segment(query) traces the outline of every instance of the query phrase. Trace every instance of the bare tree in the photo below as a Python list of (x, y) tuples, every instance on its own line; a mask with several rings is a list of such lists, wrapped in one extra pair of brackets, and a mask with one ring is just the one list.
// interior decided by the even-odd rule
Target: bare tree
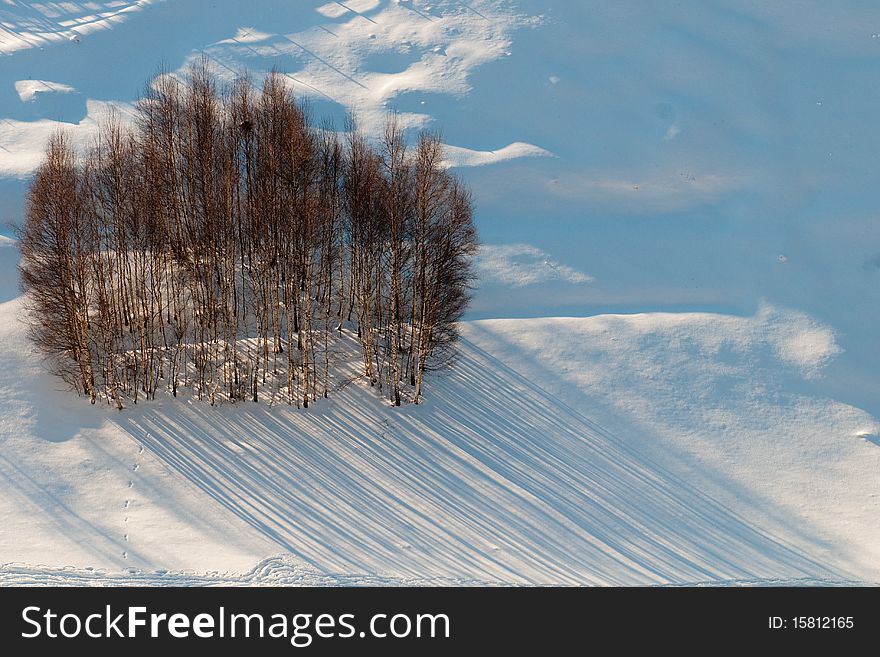
[(160, 71), (137, 104), (137, 120), (128, 128), (114, 114), (101, 126), (95, 144), (78, 155), (62, 133), (53, 136), (29, 192), (27, 220), (21, 231), (21, 277), (31, 306), (31, 335), (58, 375), (93, 402), (100, 398), (122, 409), (125, 400), (153, 399), (161, 389), (177, 396), (181, 387), (208, 401), (258, 399), (265, 393), (305, 407), (331, 390), (334, 345), (344, 342), (346, 324), (357, 332), (364, 376), (397, 406), (406, 398), (419, 401), (425, 371), (444, 364), (455, 342), (457, 323), (466, 306), (476, 239), (469, 191), (443, 168), (440, 136), (424, 133), (411, 150), (399, 121), (391, 116), (376, 148), (351, 122), (344, 144), (329, 125), (313, 128), (309, 108), (295, 100), (282, 74), (271, 72), (258, 90), (246, 75), (227, 87), (217, 83), (204, 59), (194, 63), (182, 78)]

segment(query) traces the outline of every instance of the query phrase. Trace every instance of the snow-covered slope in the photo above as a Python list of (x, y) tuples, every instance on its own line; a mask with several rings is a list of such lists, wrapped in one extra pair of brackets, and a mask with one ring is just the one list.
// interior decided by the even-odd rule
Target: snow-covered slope
[(53, 380), (41, 371), (15, 321), (20, 300), (0, 306), (0, 357), (5, 364), (0, 414), (0, 523), (0, 560), (31, 566), (9, 570), (6, 582), (59, 578), (33, 564), (124, 570), (246, 573), (259, 559), (289, 553), (313, 572), (411, 580), (621, 584), (770, 579), (880, 580), (877, 528), (880, 452), (866, 437), (878, 434), (878, 425), (858, 409), (795, 390), (836, 347), (828, 331), (797, 314), (766, 308), (755, 318), (696, 315), (603, 316), (585, 319), (489, 320), (465, 323), (462, 354), (452, 371), (435, 378), (426, 404), (395, 411), (358, 382), (308, 411), (252, 404), (218, 407), (166, 399), (119, 413), (53, 390)]
[(0, 564), (0, 582), (285, 583), (641, 583), (880, 580), (880, 350), (880, 229), (876, 177), (880, 10), (860, 2), (766, 3), (720, 0), (667, 3), (506, 0), (354, 0), (334, 2), (170, 0), (159, 2), (0, 4), (0, 220), (20, 222), (26, 184), (49, 134), (63, 125), (84, 145), (111, 107), (127, 117), (138, 89), (162, 61), (173, 72), (204, 53), (221, 76), (277, 67), (319, 115), (340, 120), (351, 109), (369, 131), (393, 108), (406, 126), (443, 129), (448, 161), (474, 186), (483, 248), (478, 260), (480, 282), (456, 367), (430, 381), (426, 404), (394, 411), (357, 383), (305, 413), (284, 407), (204, 405), (166, 400), (116, 413), (61, 392), (30, 350), (22, 327), (14, 241), (0, 238)]

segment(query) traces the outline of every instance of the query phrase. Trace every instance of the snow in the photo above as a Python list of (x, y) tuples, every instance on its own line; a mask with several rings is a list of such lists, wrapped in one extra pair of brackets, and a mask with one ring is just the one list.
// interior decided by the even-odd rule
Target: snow
[(479, 166), (498, 163), (510, 159), (525, 157), (552, 157), (551, 153), (537, 146), (520, 142), (516, 142), (492, 151), (478, 151), (455, 146), (447, 146), (444, 164), (449, 167), (458, 167)]
[(512, 244), (508, 245), (485, 245), (480, 248), (476, 263), (479, 279), (483, 284), (496, 282), (517, 288), (549, 281), (562, 281), (574, 284), (590, 283), (594, 280), (592, 277), (563, 264), (551, 261), (549, 254), (529, 244)]
[(28, 102), (32, 101), (41, 93), (68, 93), (76, 91), (73, 88), (67, 85), (44, 80), (20, 80), (15, 82), (15, 88), (22, 102)]
[(64, 40), (79, 44), (82, 35), (109, 28), (128, 18), (130, 14), (155, 0), (139, 0), (133, 1), (113, 0), (103, 2), (97, 1), (82, 3), (67, 2), (29, 3), (5, 3), (14, 7), (0, 7), (0, 53), (10, 53), (20, 50), (35, 47), (43, 48), (48, 45)]
[[(859, 573), (877, 573), (877, 530), (871, 526), (878, 514), (878, 451), (859, 437), (866, 432), (876, 432), (877, 422), (865, 412), (824, 396), (820, 386), (810, 385), (820, 347), (828, 358), (838, 349), (829, 335), (800, 313), (765, 307), (756, 316), (743, 318), (703, 313), (602, 316), (586, 319), (489, 320), (472, 325), (482, 345), (491, 345), (499, 360), (512, 361), (537, 340), (542, 346), (520, 370), (526, 377), (541, 376), (549, 395), (575, 407), (590, 409), (591, 418), (618, 436), (625, 436), (628, 447), (674, 471), (728, 508), (739, 508), (756, 527), (781, 524), (790, 532), (814, 532), (817, 561), (853, 559), (862, 563)], [(792, 334), (803, 337), (796, 358), (790, 349)], [(856, 541), (847, 546), (838, 542), (843, 536)], [(819, 333), (823, 337), (811, 343), (807, 337)], [(761, 520), (763, 510), (776, 517)], [(777, 527), (771, 535), (784, 536)]]
[[(505, 586), (496, 582), (483, 582), (476, 580), (433, 578), (397, 578), (372, 575), (329, 575), (321, 573), (289, 555), (266, 558), (245, 574), (213, 573), (205, 574), (165, 570), (149, 571), (130, 569), (120, 572), (89, 568), (85, 569), (7, 565), (0, 573), (0, 586), (73, 586), (77, 587), (98, 586), (174, 586), (311, 586), (333, 587), (368, 586), (386, 587), (415, 586)], [(864, 582), (856, 580), (824, 579), (812, 577), (804, 577), (795, 579), (721, 580), (689, 583), (688, 586), (727, 586), (732, 587), (803, 586), (864, 586)]]
[[(470, 90), (468, 79), (476, 68), (503, 55), (512, 31), (535, 20), (520, 14), (496, 11), (491, 22), (472, 20), (473, 14), (454, 12), (431, 16), (413, 4), (382, 3), (370, 1), (310, 7), (268, 2), (263, 13), (231, 3), (228, 11), (199, 15), (197, 3), (173, 3), (169, 6), (129, 3), (113, 12), (114, 20), (144, 6), (149, 11), (138, 17), (142, 20), (158, 14), (157, 23), (164, 27), (171, 11), (197, 15), (197, 24), (220, 38), (192, 42), (193, 34), (182, 34), (196, 50), (176, 48), (176, 69), (181, 72), (192, 60), (205, 55), (219, 76), (230, 80), (246, 66), (258, 73), (279, 66), (296, 92), (310, 99), (318, 112), (328, 111), (341, 127), (344, 109), (353, 111), (366, 132), (378, 135), (389, 108), (398, 112), (403, 126), (413, 128), (428, 126), (432, 120), (423, 101), (413, 111), (405, 106), (410, 98), (443, 95), (459, 98)], [(102, 61), (95, 56), (99, 49), (132, 51), (131, 34), (117, 28), (106, 35), (107, 42), (84, 49), (66, 48), (64, 72), (76, 84), (21, 80), (14, 81), (21, 100), (32, 100), (37, 92), (79, 90), (86, 97), (59, 112), (53, 109), (20, 121), (9, 117), (0, 127), (0, 174), (23, 176), (38, 165), (47, 136), (63, 125), (83, 147), (94, 137), (96, 126), (111, 105), (117, 108), (124, 119), (131, 114), (131, 105), (144, 82), (155, 70), (163, 51), (154, 43), (136, 42), (139, 47), (124, 61)], [(550, 155), (542, 147), (517, 141), (490, 151), (451, 145), (448, 156), (449, 166), (477, 166), (518, 158)], [(274, 16), (277, 9), (288, 16), (287, 26), (301, 28), (289, 33), (232, 22)], [(59, 62), (48, 52), (46, 57), (31, 58), (39, 69), (57, 70)], [(93, 71), (109, 64), (114, 66), (112, 86)], [(0, 40), (0, 52), (26, 47), (20, 39), (10, 45)], [(19, 16), (20, 33), (33, 37), (25, 29), (31, 19)], [(0, 74), (0, 87), (10, 69), (22, 70), (11, 63)], [(92, 26), (109, 26), (108, 19)], [(169, 38), (166, 49), (177, 45)], [(52, 12), (46, 21), (58, 21)]]
[(233, 0), (97, 1), (86, 3), (0, 3), (0, 220), (21, 222), (24, 193), (48, 136), (61, 126), (84, 148), (110, 110), (127, 120), (139, 91), (161, 61), (176, 75), (203, 54), (222, 78), (277, 67), (319, 117), (330, 116), (339, 128), (350, 110), (368, 133), (378, 130), (390, 109), (408, 129), (438, 128), (448, 146), (446, 160), (474, 188), (481, 239), (477, 288), (454, 369), (430, 378), (425, 405), (392, 410), (357, 382), (305, 413), (282, 406), (210, 406), (170, 398), (116, 413), (64, 393), (31, 351), (22, 326), (14, 240), (0, 238), (0, 560), (0, 584), (367, 584), (472, 583), (719, 584), (880, 582), (880, 403), (876, 328), (880, 322), (880, 231), (876, 177), (880, 75), (875, 65), (880, 8), (855, 1), (801, 5), (716, 0), (679, 3), (371, 0), (241, 3)]
[(130, 14), (155, 0), (138, 0), (134, 2), (118, 0), (110, 2), (88, 2), (6, 3), (15, 7), (0, 7), (0, 52), (9, 53), (28, 48), (42, 47), (64, 40), (79, 44), (82, 35), (109, 28), (128, 18)]
[(85, 116), (75, 124), (67, 124), (61, 121), (46, 119), (27, 121), (8, 119), (0, 120), (0, 169), (8, 176), (26, 179), (42, 161), (44, 148), (49, 136), (61, 127), (70, 128), (73, 142), (82, 149), (89, 147), (97, 135), (100, 124), (115, 110), (120, 117), (130, 117), (132, 111), (128, 104), (98, 101), (88, 99), (86, 103)]
[(0, 573), (0, 585), (37, 586), (285, 586), (485, 586), (494, 584), (479, 581), (436, 578), (391, 578), (372, 575), (328, 575), (320, 572), (290, 555), (264, 559), (246, 573), (199, 573), (167, 570), (143, 571), (133, 568), (128, 569), (123, 572), (92, 569), (59, 568), (7, 565)]
[[(7, 374), (0, 389), (0, 474), (2, 478), (0, 554), (8, 582), (64, 581), (86, 583), (96, 576), (79, 572), (86, 566), (114, 574), (133, 569), (152, 584), (161, 569), (182, 583), (206, 583), (192, 573), (216, 572), (248, 584), (253, 563), (283, 554), (295, 555), (317, 577), (336, 582), (438, 582), (644, 584), (763, 579), (877, 580), (878, 449), (860, 436), (880, 429), (867, 413), (798, 388), (814, 365), (819, 340), (792, 357), (791, 336), (821, 334), (822, 328), (796, 312), (767, 307), (751, 319), (709, 314), (665, 314), (465, 322), (462, 354), (449, 373), (434, 378), (427, 403), (395, 411), (359, 381), (305, 412), (282, 405), (210, 405), (166, 398), (119, 413), (61, 392), (29, 351), (15, 299), (0, 306), (0, 343)], [(826, 355), (834, 352), (834, 340), (824, 334)]]

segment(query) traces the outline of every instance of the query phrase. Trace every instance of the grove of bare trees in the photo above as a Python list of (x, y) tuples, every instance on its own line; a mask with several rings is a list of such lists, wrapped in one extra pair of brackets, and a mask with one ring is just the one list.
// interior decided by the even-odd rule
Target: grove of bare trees
[(208, 401), (278, 399), (304, 406), (330, 392), (335, 375), (348, 363), (338, 356), (343, 341), (358, 345), (360, 373), (395, 404), (421, 398), (425, 371), (446, 362), (457, 338), (456, 323), (466, 307), (476, 244), (471, 196), (462, 182), (444, 168), (442, 143), (436, 134), (424, 133), (410, 146), (398, 122), (390, 116), (383, 135), (363, 135), (352, 123), (344, 133), (314, 127), (306, 109), (294, 99), (281, 74), (270, 73), (258, 88), (246, 76), (227, 86), (220, 85), (202, 61), (184, 76), (158, 75), (136, 107), (136, 119), (130, 126), (110, 117), (89, 150), (76, 149), (62, 132), (52, 138), (29, 191), (26, 219), (20, 235), (22, 285), (28, 296), (31, 336), (57, 375), (83, 395), (121, 407), (164, 391), (176, 396), (181, 389)]

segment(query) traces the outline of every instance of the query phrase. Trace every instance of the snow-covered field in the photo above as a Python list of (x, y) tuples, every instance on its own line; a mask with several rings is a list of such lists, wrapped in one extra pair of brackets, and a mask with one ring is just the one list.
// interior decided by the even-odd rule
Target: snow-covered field
[(30, 349), (21, 320), (14, 240), (0, 236), (0, 560), (0, 584), (466, 584), (828, 583), (880, 581), (880, 349), (880, 227), (876, 178), (880, 107), (880, 10), (861, 3), (649, 2), (538, 2), (533, 0), (286, 2), (170, 0), (159, 2), (0, 3), (0, 220), (20, 222), (25, 187), (49, 134), (61, 125), (86, 144), (111, 106), (124, 115), (160, 61), (173, 71), (205, 53), (220, 75), (278, 67), (319, 114), (341, 119), (352, 108), (370, 131), (394, 108), (408, 127), (442, 128), (449, 161), (474, 187), (481, 236), (480, 283), (454, 368), (429, 380), (425, 405), (393, 410), (358, 382), (306, 411), (262, 405), (210, 405), (165, 399), (116, 412), (63, 392)]

